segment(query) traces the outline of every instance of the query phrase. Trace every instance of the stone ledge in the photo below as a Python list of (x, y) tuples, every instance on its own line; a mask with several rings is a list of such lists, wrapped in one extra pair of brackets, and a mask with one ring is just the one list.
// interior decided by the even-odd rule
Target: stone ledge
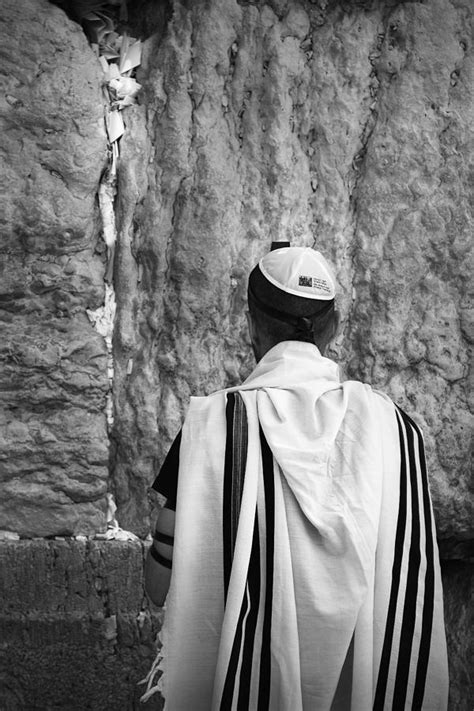
[[(53, 710), (82, 711), (86, 709), (106, 711), (159, 711), (163, 705), (158, 695), (144, 705), (138, 701), (143, 689), (136, 684), (147, 672), (155, 655), (154, 642), (160, 623), (160, 612), (150, 608), (143, 590), (143, 565), (147, 544), (141, 541), (47, 540), (0, 541), (0, 708), (4, 711), (38, 711)], [(468, 700), (474, 695), (470, 679), (470, 666), (472, 617), (471, 602), (474, 585), (474, 562), (443, 561), (444, 600), (451, 682), (449, 711), (471, 711)]]
[(144, 689), (136, 683), (145, 676), (155, 655), (154, 641), (159, 627), (159, 611), (151, 609), (143, 590), (143, 564), (146, 544), (141, 542), (54, 540), (20, 540), (0, 543), (0, 666), (0, 708), (4, 711), (42, 711), (51, 709), (116, 711), (161, 709), (161, 702), (157, 696), (144, 705), (138, 701)]

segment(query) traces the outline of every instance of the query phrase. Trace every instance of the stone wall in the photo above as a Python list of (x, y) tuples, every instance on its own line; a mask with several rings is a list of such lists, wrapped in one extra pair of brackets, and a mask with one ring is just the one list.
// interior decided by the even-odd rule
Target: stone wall
[(118, 214), (120, 237), (116, 282), (118, 305), (115, 340), (116, 371), (113, 476), (123, 526), (141, 534), (146, 531), (147, 488), (181, 422), (190, 394), (202, 394), (241, 380), (252, 366), (244, 314), (247, 272), (275, 239), (290, 239), (293, 244), (316, 245), (334, 261), (340, 287), (341, 331), (332, 353), (351, 377), (360, 378), (389, 393), (425, 430), (438, 531), (446, 546), (473, 538), (470, 456), (473, 418), (469, 384), (472, 380), (473, 317), (471, 276), (473, 268), (471, 187), (473, 171), (473, 18), (469, 1), (339, 3), (292, 1), (245, 3), (225, 2), (175, 2), (166, 32), (148, 39), (139, 81), (145, 85), (140, 104), (130, 112), (122, 152)]
[(121, 526), (145, 537), (149, 530), (149, 485), (180, 425), (189, 397), (239, 382), (252, 367), (245, 317), (246, 274), (275, 238), (318, 247), (333, 260), (340, 286), (341, 331), (331, 351), (349, 377), (360, 378), (389, 393), (424, 428), (444, 570), (446, 615), (452, 684), (450, 710), (471, 709), (472, 613), (472, 486), (470, 475), (472, 416), (472, 297), (473, 15), (470, 0), (428, 0), (424, 2), (315, 0), (137, 2), (140, 12), (130, 23), (147, 35), (138, 79), (143, 86), (138, 105), (126, 109), (126, 132), (121, 140), (116, 213), (118, 236), (114, 275), (117, 315), (114, 334), (114, 427), (107, 432), (106, 401), (109, 394), (107, 347), (86, 314), (104, 303), (105, 246), (101, 240), (97, 193), (107, 156), (101, 69), (80, 27), (45, 0), (5, 0), (0, 16), (2, 171), (0, 318), (1, 325), (0, 528), (34, 539), (0, 544), (0, 651), (4, 663), (0, 677), (0, 706), (10, 709), (136, 708), (136, 683), (151, 659), (157, 620), (146, 607), (142, 584), (143, 544), (92, 540), (106, 525), (106, 493), (114, 492)]
[(141, 705), (139, 700), (145, 689), (137, 684), (147, 674), (155, 655), (154, 639), (159, 625), (159, 615), (150, 611), (143, 589), (143, 567), (145, 546), (138, 542), (47, 541), (39, 539), (14, 543), (0, 543), (0, 708), (4, 711), (44, 711), (51, 709), (70, 711), (98, 710), (105, 711), (158, 711), (162, 706), (157, 699)]
[[(147, 673), (155, 654), (154, 639), (160, 623), (160, 612), (150, 610), (143, 592), (143, 564), (146, 546), (139, 542), (50, 540), (37, 540), (0, 543), (0, 708), (4, 711), (44, 711), (49, 708), (64, 711), (158, 711), (163, 707), (159, 695), (155, 695), (144, 705), (138, 701), (145, 688), (137, 684)], [(449, 711), (472, 711), (472, 647), (474, 566), (454, 561), (444, 565), (443, 576), (451, 686)]]

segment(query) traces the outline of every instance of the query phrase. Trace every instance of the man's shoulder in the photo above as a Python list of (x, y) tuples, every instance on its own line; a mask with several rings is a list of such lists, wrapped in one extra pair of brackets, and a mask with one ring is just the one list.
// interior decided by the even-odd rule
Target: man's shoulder
[(365, 393), (373, 397), (378, 400), (382, 400), (388, 404), (394, 405), (393, 401), (386, 393), (375, 388), (368, 383), (361, 381), (347, 379), (349, 380), (342, 380), (341, 385), (345, 391), (354, 393)]
[(221, 417), (225, 410), (227, 398), (227, 390), (220, 390), (209, 394), (201, 396), (191, 396), (185, 418), (185, 421), (189, 421), (195, 419), (206, 419), (210, 417)]
[(370, 399), (371, 407), (381, 415), (396, 418), (397, 413), (402, 419), (410, 422), (421, 431), (421, 427), (419, 423), (420, 417), (413, 413), (410, 407), (402, 406), (394, 400), (386, 393), (377, 389), (366, 383), (359, 381), (354, 381), (349, 380), (341, 382), (343, 387), (349, 397), (358, 395), (360, 398), (363, 393)]
[(358, 401), (365, 404), (368, 408), (394, 417), (398, 405), (384, 392), (372, 387), (370, 384), (354, 380), (346, 380), (341, 382), (341, 386), (345, 396), (354, 403)]

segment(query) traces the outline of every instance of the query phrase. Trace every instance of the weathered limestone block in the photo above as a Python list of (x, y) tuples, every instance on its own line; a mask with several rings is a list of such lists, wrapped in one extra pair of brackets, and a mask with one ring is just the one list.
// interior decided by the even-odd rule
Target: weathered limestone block
[(341, 331), (331, 355), (340, 361), (348, 376), (362, 379), (389, 393), (425, 430), (439, 536), (455, 541), (473, 538), (469, 467), (472, 403), (467, 402), (473, 319), (468, 280), (472, 271), (470, 182), (472, 173), (473, 20), (467, 0), (453, 2), (397, 3), (390, 1), (349, 7), (345, 3), (273, 2), (216, 2), (176, 3), (166, 31), (147, 40), (140, 77), (145, 89), (121, 144), (124, 157), (117, 219), (121, 225), (117, 275), (118, 311), (115, 341), (116, 380), (115, 385), (114, 476), (122, 524), (140, 533), (146, 532), (147, 490), (182, 419), (190, 394), (203, 394), (243, 379), (252, 365), (245, 320), (246, 274), (274, 239), (290, 239), (293, 244), (316, 245), (333, 260), (340, 284)]
[(160, 616), (150, 610), (143, 591), (143, 564), (145, 549), (142, 543), (105, 541), (101, 542), (55, 541), (34, 540), (17, 543), (0, 543), (0, 668), (0, 707), (8, 711), (55, 708), (82, 711), (87, 708), (109, 710), (160, 709), (161, 705), (157, 697), (143, 706), (138, 702), (144, 687), (137, 684), (147, 674), (156, 652), (154, 643)]
[(0, 322), (3, 334), (0, 346), (2, 405), (0, 417), (0, 529), (10, 529), (26, 536), (96, 532), (105, 526), (105, 498), (108, 470), (108, 444), (105, 413), (105, 399), (108, 386), (105, 345), (88, 320), (85, 310), (97, 308), (103, 300), (103, 258), (96, 251), (99, 227), (96, 193), (106, 153), (100, 67), (79, 26), (69, 21), (62, 11), (44, 0), (8, 0), (1, 5), (0, 30), (1, 82), (0, 127), (2, 146), (0, 233), (1, 267), (0, 290)]

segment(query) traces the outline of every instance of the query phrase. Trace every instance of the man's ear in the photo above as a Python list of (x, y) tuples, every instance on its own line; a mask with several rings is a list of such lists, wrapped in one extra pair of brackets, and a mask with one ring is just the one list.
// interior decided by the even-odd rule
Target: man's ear
[(331, 320), (327, 323), (325, 328), (323, 332), (315, 336), (315, 344), (319, 349), (321, 353), (323, 356), (331, 342), (335, 337), (339, 327), (340, 319), (340, 312), (334, 309)]
[(338, 331), (340, 323), (340, 312), (336, 309), (334, 309), (333, 324), (332, 323), (331, 335), (331, 339), (335, 337)]
[(246, 316), (250, 339), (253, 340), (254, 332), (254, 326), (252, 316), (250, 312), (246, 310)]
[(251, 313), (247, 311), (246, 314), (249, 332), (252, 349), (257, 363), (261, 357), (261, 346), (259, 334), (257, 326), (253, 317)]

